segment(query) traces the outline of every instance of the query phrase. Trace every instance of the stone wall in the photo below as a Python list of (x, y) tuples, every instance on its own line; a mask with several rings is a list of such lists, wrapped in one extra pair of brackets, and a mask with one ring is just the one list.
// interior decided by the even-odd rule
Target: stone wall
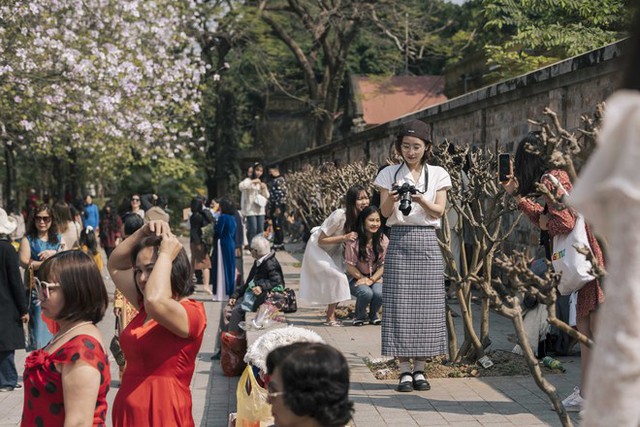
[[(618, 42), (546, 67), (533, 72), (468, 93), (443, 103), (348, 137), (327, 145), (279, 160), (284, 170), (296, 170), (306, 164), (318, 164), (331, 161), (341, 164), (362, 160), (370, 160), (381, 165), (389, 155), (393, 137), (402, 123), (414, 119), (424, 120), (432, 125), (433, 140), (438, 143), (446, 139), (457, 144), (501, 146), (503, 151), (514, 151), (517, 143), (527, 132), (534, 129), (527, 119), (540, 119), (544, 108), (549, 107), (558, 113), (562, 124), (569, 129), (579, 128), (581, 115), (592, 113), (596, 105), (604, 100), (616, 89), (621, 67), (620, 58), (624, 42)], [(537, 233), (527, 225), (523, 225), (517, 232), (510, 247), (537, 244)]]
[(403, 122), (414, 119), (420, 119), (432, 124), (434, 141), (440, 141), (445, 138), (455, 142), (481, 145), (494, 143), (505, 144), (516, 142), (533, 127), (527, 122), (529, 118), (541, 118), (543, 108), (548, 106), (559, 113), (564, 125), (570, 128), (578, 128), (580, 116), (593, 111), (594, 106), (612, 93), (616, 87), (620, 66), (619, 60), (624, 42), (618, 42), (576, 57), (557, 63), (525, 75), (477, 90), (432, 107), (336, 141), (331, 144), (280, 159), (285, 169), (294, 170), (307, 163), (315, 164), (327, 161), (345, 162), (369, 159), (378, 163), (386, 157), (395, 133)]

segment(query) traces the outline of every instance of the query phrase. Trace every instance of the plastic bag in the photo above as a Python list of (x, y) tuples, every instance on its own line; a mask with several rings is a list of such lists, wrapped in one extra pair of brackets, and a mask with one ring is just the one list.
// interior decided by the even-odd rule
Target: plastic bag
[(249, 364), (245, 369), (238, 383), (236, 392), (237, 404), (237, 410), (236, 427), (249, 427), (260, 426), (260, 421), (268, 419), (271, 415), (271, 407), (267, 401), (267, 390), (261, 387), (256, 380), (252, 368)]
[(240, 322), (240, 326), (243, 330), (260, 329), (265, 329), (277, 323), (286, 323), (286, 318), (284, 318), (278, 308), (269, 301), (265, 301), (258, 309), (256, 316), (250, 323), (244, 322)]
[(240, 376), (246, 365), (244, 358), (247, 348), (247, 340), (243, 333), (227, 332), (223, 332), (221, 336), (222, 343), (221, 354), (221, 368), (225, 376), (231, 377)]

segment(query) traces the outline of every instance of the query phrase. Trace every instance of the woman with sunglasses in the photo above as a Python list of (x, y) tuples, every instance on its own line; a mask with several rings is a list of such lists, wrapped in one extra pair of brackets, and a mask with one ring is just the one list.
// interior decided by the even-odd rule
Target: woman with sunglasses
[(57, 332), (58, 327), (55, 321), (43, 318), (40, 304), (35, 291), (31, 286), (32, 282), (31, 276), (37, 272), (44, 261), (64, 248), (62, 237), (58, 232), (52, 209), (47, 205), (42, 205), (35, 208), (31, 213), (27, 222), (26, 233), (21, 242), (19, 252), (21, 266), (25, 269), (25, 285), (29, 286), (29, 330), (30, 342), (27, 349), (30, 351), (44, 347), (52, 337), (52, 333)]
[(42, 264), (34, 280), (38, 298), (44, 315), (60, 324), (60, 329), (46, 346), (29, 354), (25, 361), (23, 414), (21, 426), (59, 426), (66, 425), (101, 426), (106, 424), (107, 404), (106, 397), (111, 379), (108, 358), (100, 332), (96, 325), (103, 317), (108, 305), (108, 295), (101, 275), (92, 259), (80, 251), (64, 251), (48, 258)]
[(203, 304), (188, 297), (193, 294), (195, 286), (191, 280), (192, 269), (186, 252), (176, 237), (172, 234), (168, 224), (162, 221), (150, 221), (117, 246), (108, 261), (108, 268), (115, 285), (134, 306), (141, 310), (120, 335), (120, 341), (127, 363), (113, 408), (113, 423), (114, 427), (179, 426), (194, 426), (190, 385), (195, 367), (195, 360), (201, 346), (206, 326), (206, 316)]
[(141, 199), (139, 194), (134, 194), (131, 196), (130, 203), (130, 210), (126, 213), (129, 214), (134, 214), (138, 215), (142, 218), (144, 219), (145, 212), (144, 211), (141, 207)]

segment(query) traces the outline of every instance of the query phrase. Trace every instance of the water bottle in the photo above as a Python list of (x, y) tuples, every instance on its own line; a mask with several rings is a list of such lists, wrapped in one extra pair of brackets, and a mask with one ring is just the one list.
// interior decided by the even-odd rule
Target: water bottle
[(566, 372), (566, 370), (563, 366), (561, 362), (549, 356), (547, 356), (542, 359), (543, 366), (544, 365), (552, 369), (558, 369), (562, 371), (562, 372)]

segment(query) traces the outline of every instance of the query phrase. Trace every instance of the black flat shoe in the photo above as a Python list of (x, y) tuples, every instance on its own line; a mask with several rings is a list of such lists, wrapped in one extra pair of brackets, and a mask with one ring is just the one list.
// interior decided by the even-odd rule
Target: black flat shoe
[(219, 351), (217, 352), (211, 356), (211, 360), (220, 360), (221, 356), (221, 352)]
[[(419, 391), (426, 391), (431, 389), (430, 385), (428, 381), (427, 381), (423, 371), (417, 371), (413, 373), (413, 378), (412, 385), (414, 390)], [(421, 373), (424, 378), (416, 379), (416, 376)]]
[(413, 385), (412, 376), (411, 372), (405, 372), (401, 374), (400, 375), (400, 380), (396, 390), (399, 392), (409, 392), (413, 391)]

